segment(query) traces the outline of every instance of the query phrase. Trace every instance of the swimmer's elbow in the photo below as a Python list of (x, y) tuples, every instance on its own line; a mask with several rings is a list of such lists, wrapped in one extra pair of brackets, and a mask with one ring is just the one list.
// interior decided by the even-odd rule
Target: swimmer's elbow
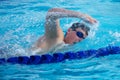
[(46, 19), (52, 18), (50, 19), (55, 19), (59, 18), (60, 14), (59, 16), (59, 12), (61, 12), (65, 9), (59, 8), (51, 8), (53, 9), (49, 9), (47, 13)]
[(52, 12), (48, 12), (46, 16), (46, 19), (54, 19), (55, 17), (55, 16)]

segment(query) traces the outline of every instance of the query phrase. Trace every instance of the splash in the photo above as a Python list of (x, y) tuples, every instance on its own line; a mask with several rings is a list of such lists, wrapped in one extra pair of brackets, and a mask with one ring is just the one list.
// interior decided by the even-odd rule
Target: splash
[(95, 36), (96, 32), (97, 31), (99, 26), (99, 22), (98, 22), (94, 24), (87, 23), (87, 22), (82, 21), (80, 22), (88, 26), (89, 28), (90, 26), (90, 30), (88, 38), (89, 36), (89, 38), (93, 38)]

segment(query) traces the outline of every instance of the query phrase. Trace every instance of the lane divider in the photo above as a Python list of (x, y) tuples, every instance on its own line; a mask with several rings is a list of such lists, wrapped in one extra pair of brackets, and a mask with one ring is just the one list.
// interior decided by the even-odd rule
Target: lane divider
[(98, 57), (106, 56), (112, 54), (120, 54), (120, 46), (106, 46), (108, 47), (100, 48), (97, 50), (92, 49), (92, 50), (81, 51), (73, 52), (72, 51), (63, 53), (46, 54), (39, 56), (41, 55), (31, 55), (30, 57), (26, 56), (13, 57), (7, 58), (9, 59), (1, 58), (0, 59), (0, 64), (8, 63), (17, 64), (25, 64), (29, 65), (34, 64), (34, 65), (38, 64), (49, 63), (54, 63), (61, 62), (67, 59), (71, 60), (74, 59), (83, 59), (91, 57), (91, 56), (99, 58)]

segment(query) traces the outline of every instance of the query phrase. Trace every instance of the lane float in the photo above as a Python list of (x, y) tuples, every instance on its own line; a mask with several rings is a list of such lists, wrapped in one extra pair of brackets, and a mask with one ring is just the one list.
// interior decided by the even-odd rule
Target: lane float
[(51, 63), (55, 63), (65, 61), (67, 59), (71, 60), (74, 59), (83, 59), (88, 58), (92, 56), (92, 57), (96, 57), (96, 58), (109, 55), (114, 54), (120, 54), (120, 46), (106, 46), (108, 47), (100, 48), (97, 50), (92, 49), (92, 50), (81, 51), (75, 52), (69, 51), (71, 52), (59, 53), (50, 54), (46, 54), (39, 56), (41, 55), (31, 55), (30, 57), (26, 56), (13, 57), (7, 58), (9, 59), (1, 58), (0, 59), (0, 64), (8, 63), (17, 64), (25, 64), (29, 65), (34, 64), (34, 65), (36, 64)]

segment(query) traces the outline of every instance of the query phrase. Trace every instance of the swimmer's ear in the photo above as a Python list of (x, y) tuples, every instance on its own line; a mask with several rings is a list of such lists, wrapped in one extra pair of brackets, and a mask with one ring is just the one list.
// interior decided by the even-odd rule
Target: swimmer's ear
[(70, 27), (67, 32), (73, 31), (72, 30)]

